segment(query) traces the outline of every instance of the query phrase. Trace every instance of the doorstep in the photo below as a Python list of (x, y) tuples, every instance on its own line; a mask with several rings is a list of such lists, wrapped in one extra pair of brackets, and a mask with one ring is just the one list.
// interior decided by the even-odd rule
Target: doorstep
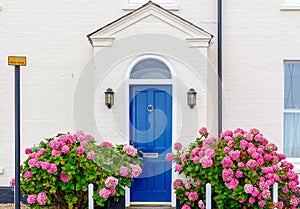
[(175, 209), (175, 207), (168, 206), (164, 205), (133, 205), (135, 206), (126, 207), (126, 209)]

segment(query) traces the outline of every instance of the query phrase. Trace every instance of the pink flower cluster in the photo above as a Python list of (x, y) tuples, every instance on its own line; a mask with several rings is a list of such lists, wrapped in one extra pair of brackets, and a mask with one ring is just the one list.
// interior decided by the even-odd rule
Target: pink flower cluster
[(86, 141), (82, 141), (81, 144), (82, 147), (86, 147), (90, 144)]
[[(37, 167), (35, 168), (40, 168), (47, 171), (49, 174), (53, 174), (53, 173), (57, 172), (57, 166), (56, 164), (47, 162), (40, 161), (39, 162), (37, 158), (32, 158), (34, 159), (30, 159), (28, 162), (29, 167), (32, 168)], [(26, 176), (25, 177), (26, 179)]]
[(188, 192), (186, 195), (190, 201), (196, 201), (198, 198), (198, 194), (195, 192)]
[(83, 147), (79, 147), (76, 149), (77, 153), (78, 154), (82, 154), (86, 151), (85, 150)]
[(101, 143), (100, 146), (105, 147), (112, 148), (113, 146), (113, 144), (111, 142), (105, 141)]
[(202, 164), (203, 169), (204, 168), (208, 168), (212, 166), (213, 164), (212, 158), (208, 156), (205, 156), (203, 157), (198, 161)]
[(139, 176), (142, 172), (142, 169), (140, 165), (138, 164), (131, 164), (129, 165), (131, 169), (131, 173), (129, 175), (130, 177), (135, 178)]
[(37, 197), (34, 195), (29, 195), (27, 199), (27, 202), (30, 204), (35, 204), (37, 200)]
[(42, 192), (38, 194), (37, 199), (38, 204), (43, 205), (45, 205), (47, 200), (47, 195), (44, 193)]
[[(33, 151), (29, 148), (31, 151), (31, 152), (29, 152), (27, 151), (28, 155), (29, 154), (30, 159), (36, 159), (41, 156), (42, 156), (46, 153), (46, 149), (43, 148), (41, 149), (37, 152), (32, 152)], [(26, 151), (25, 152), (26, 154)]]
[(227, 156), (221, 161), (223, 162), (221, 162), (224, 167), (231, 167), (233, 164), (233, 162), (229, 156)]
[(25, 154), (31, 154), (33, 152), (31, 148), (26, 148), (25, 150)]
[(88, 152), (87, 157), (88, 160), (92, 160), (95, 159), (96, 156), (94, 152), (92, 151), (90, 152)]
[(183, 189), (183, 181), (180, 179), (176, 179), (173, 183), (173, 187), (175, 190), (178, 189)]
[(40, 205), (45, 205), (47, 201), (47, 195), (44, 193), (42, 192), (37, 195), (38, 196), (32, 195), (28, 195), (27, 201), (29, 205), (30, 203), (31, 205), (34, 204), (38, 203)]
[[(81, 179), (80, 175), (76, 177), (68, 171), (73, 168), (88, 169), (94, 166), (98, 166), (98, 169), (93, 169), (93, 172), (87, 173), (87, 175), (100, 176), (100, 180), (93, 183), (97, 184), (98, 191), (100, 198), (104, 198), (101, 202), (108, 201), (104, 199), (121, 195), (126, 186), (130, 186), (132, 181), (128, 178), (136, 178), (143, 172), (140, 164), (139, 150), (129, 145), (118, 145), (114, 146), (109, 142), (102, 142), (100, 146), (97, 146), (91, 136), (79, 131), (73, 135), (69, 134), (61, 135), (55, 138), (47, 139), (45, 143), (40, 144), (40, 147), (45, 147), (36, 152), (37, 148), (28, 148), (24, 151), (29, 156), (22, 167), (22, 178), (24, 183), (21, 185), (24, 192), (28, 196), (27, 201), (32, 207), (38, 207), (37, 204), (41, 205), (52, 204), (59, 204), (57, 198), (51, 198), (45, 194), (51, 195), (57, 191), (64, 188), (64, 183), (75, 183)], [(70, 201), (66, 197), (72, 190), (77, 191), (78, 187), (73, 187), (64, 194), (60, 193), (56, 193), (60, 199), (65, 199), (70, 205)], [(100, 158), (97, 157), (97, 162), (92, 162), (96, 157), (96, 153), (100, 153)], [(15, 182), (10, 182), (11, 186), (14, 186)], [(115, 176), (107, 177), (108, 173)], [(58, 186), (52, 187), (57, 182)], [(78, 199), (82, 198), (74, 194)], [(116, 177), (119, 172), (120, 176)], [(83, 187), (78, 189), (84, 190)], [(35, 193), (32, 192), (34, 188)], [(78, 206), (74, 204), (73, 207)], [(115, 161), (122, 160), (119, 162)]]
[(210, 147), (210, 143), (211, 145), (214, 141), (214, 138), (210, 138), (207, 140), (202, 141), (202, 145), (203, 145), (201, 148), (197, 147), (192, 150), (192, 153), (187, 153), (185, 154), (189, 155), (190, 160), (191, 160), (195, 163), (199, 162), (202, 166), (204, 168), (208, 168), (212, 166), (213, 164), (213, 160), (212, 160), (215, 156), (215, 150)]
[(105, 198), (105, 199), (116, 195), (116, 186), (117, 186), (119, 181), (118, 180), (118, 179), (112, 176), (111, 176), (106, 179), (105, 184), (106, 188), (102, 188), (98, 193), (101, 198)]
[[(84, 134), (82, 131), (78, 131), (74, 134), (67, 134), (59, 136), (57, 139), (53, 139), (53, 140), (49, 142), (49, 146), (52, 150), (52, 156), (60, 155), (62, 154), (66, 154), (70, 151), (73, 146), (73, 143), (77, 142), (81, 142), (82, 147), (88, 146), (88, 143), (85, 141), (93, 139), (93, 136)], [(83, 154), (84, 149), (79, 151), (77, 148), (77, 153), (79, 154)]]
[(180, 173), (182, 170), (183, 169), (181, 164), (176, 164), (175, 166), (175, 170)]
[[(201, 128), (199, 131), (201, 137), (197, 139), (186, 148), (176, 145), (174, 154), (170, 153), (166, 156), (166, 160), (175, 164), (175, 171), (181, 174), (185, 174), (187, 181), (183, 182), (181, 179), (177, 179), (173, 182), (173, 186), (179, 199), (184, 203), (181, 209), (187, 209), (196, 207), (194, 201), (198, 201), (198, 208), (206, 208), (202, 200), (203, 184), (209, 183), (213, 184), (217, 183), (221, 183), (214, 178), (220, 178), (224, 185), (231, 190), (234, 195), (229, 195), (217, 192), (216, 195), (222, 194), (222, 199), (234, 199), (242, 206), (246, 206), (255, 205), (262, 208), (269, 207), (281, 209), (285, 208), (294, 209), (300, 202), (299, 198), (300, 192), (298, 175), (293, 170), (293, 164), (284, 161), (286, 157), (282, 154), (276, 152), (278, 149), (276, 145), (270, 142), (255, 128), (251, 129), (247, 132), (239, 128), (233, 131), (229, 130), (222, 132), (219, 140), (208, 136), (207, 128)], [(276, 181), (279, 185), (279, 191), (286, 201), (276, 203), (272, 202), (272, 194), (271, 189)], [(221, 176), (214, 176), (219, 174), (221, 169)], [(217, 185), (214, 189), (216, 191)]]
[(105, 185), (107, 188), (116, 187), (116, 186), (118, 183), (118, 179), (114, 177), (110, 176), (112, 177), (108, 177), (105, 182)]
[(180, 142), (176, 142), (175, 144), (174, 142), (174, 149), (178, 151), (179, 150), (182, 148), (182, 144)]
[[(269, 200), (271, 197), (270, 187), (276, 182), (282, 180), (279, 175), (278, 172), (284, 168), (288, 175), (281, 178), (289, 180), (283, 188), (283, 193), (288, 193), (289, 191), (298, 192), (298, 187), (299, 183), (297, 174), (292, 171), (293, 166), (289, 163), (280, 161), (286, 159), (284, 155), (276, 153), (277, 149), (276, 145), (269, 143), (267, 139), (260, 133), (258, 129), (252, 129), (248, 132), (239, 129), (234, 132), (226, 131), (221, 134), (221, 140), (224, 140), (227, 144), (224, 150), (227, 154), (222, 161), (223, 168), (222, 177), (227, 187), (234, 190), (239, 184), (237, 178), (241, 178), (246, 169), (253, 172), (254, 176), (257, 172), (257, 169), (261, 168), (262, 175), (259, 182), (256, 186), (249, 184), (244, 184), (244, 192), (250, 195), (248, 200), (250, 204), (254, 204), (257, 199), (259, 207), (264, 207), (265, 203), (265, 200)], [(234, 150), (233, 147), (237, 144), (241, 150)], [(232, 167), (237, 165), (237, 169), (236, 168)], [(238, 200), (243, 202), (246, 200)], [(236, 160), (242, 160), (239, 162)]]
[(182, 206), (182, 208), (180, 209), (191, 209), (190, 205), (186, 203)]
[(49, 146), (52, 150), (52, 156), (55, 156), (59, 154), (64, 154), (68, 153), (71, 148), (72, 148), (73, 144), (73, 143), (77, 141), (78, 137), (77, 135), (67, 134), (66, 135), (62, 135), (57, 138), (58, 139), (53, 139), (53, 140), (49, 142)]
[(15, 185), (15, 178), (12, 178), (10, 182), (9, 181), (10, 187), (14, 187)]
[(25, 178), (28, 179), (32, 177), (32, 173), (30, 171), (26, 171), (26, 173), (24, 175)]
[(70, 180), (71, 179), (69, 179), (67, 174), (60, 173), (60, 177), (61, 181), (66, 183), (67, 182)]
[(172, 153), (167, 153), (166, 158), (166, 159), (168, 162), (172, 162), (174, 159), (174, 157)]
[(82, 131), (78, 130), (73, 136), (74, 136), (76, 141), (80, 142), (81, 141), (85, 141), (90, 140), (94, 138), (92, 135), (86, 134)]
[[(212, 166), (213, 164), (213, 160), (215, 157), (215, 152), (218, 148), (212, 148), (215, 147), (216, 138), (212, 137), (210, 137), (202, 140), (202, 142), (199, 147), (195, 147), (191, 152), (185, 152), (181, 154), (180, 159), (180, 161), (183, 165), (188, 157), (191, 160), (195, 163), (200, 163), (202, 166), (202, 168), (208, 168)], [(205, 127), (201, 128), (199, 132), (203, 135), (201, 136), (206, 136), (209, 134), (208, 133)], [(166, 159), (170, 162), (174, 161), (174, 156), (170, 153), (168, 153)], [(180, 172), (182, 172), (178, 170), (181, 170), (178, 165), (176, 171)]]
[(205, 127), (201, 127), (199, 130), (200, 135), (204, 135), (208, 133), (207, 128)]
[(125, 177), (129, 174), (128, 169), (127, 167), (122, 166), (121, 168), (120, 166), (119, 173), (120, 175), (124, 177)]
[(126, 145), (123, 147), (123, 151), (128, 155), (132, 157), (134, 157), (138, 155), (137, 149), (130, 145)]
[(49, 142), (49, 147), (53, 149), (57, 149), (61, 148), (66, 145), (68, 144), (69, 145), (73, 144), (77, 139), (74, 135), (70, 134), (65, 134), (58, 137), (58, 138), (53, 140)]
[(111, 194), (111, 191), (108, 189), (104, 188), (99, 191), (99, 196), (103, 198), (109, 198)]
[(199, 200), (198, 203), (198, 207), (201, 209), (205, 209), (206, 207), (203, 201), (201, 200)]

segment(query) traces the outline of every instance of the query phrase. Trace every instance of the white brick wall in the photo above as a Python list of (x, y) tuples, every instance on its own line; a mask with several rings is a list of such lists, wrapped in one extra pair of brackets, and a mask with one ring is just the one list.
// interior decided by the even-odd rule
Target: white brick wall
[[(86, 35), (127, 13), (124, 9), (123, 1), (119, 0), (114, 3), (106, 0), (76, 1), (39, 1), (1, 0), (0, 23), (0, 93), (1, 97), (0, 108), (0, 166), (5, 169), (4, 174), (0, 174), (0, 185), (7, 185), (13, 174), (14, 167), (12, 163), (14, 159), (14, 110), (13, 67), (7, 65), (7, 55), (27, 55), (28, 62), (27, 66), (22, 68), (22, 150), (26, 147), (38, 142), (45, 137), (53, 136), (58, 132), (74, 131), (78, 126), (92, 133), (94, 129), (90, 127), (84, 127), (83, 123), (74, 122), (73, 103), (77, 82), (83, 69), (92, 62), (93, 50), (87, 39)], [(202, 2), (202, 6), (194, 0), (188, 4), (178, 1), (180, 9), (177, 13), (197, 24), (212, 33), (215, 29), (215, 12), (209, 13), (208, 9), (214, 8), (214, 4), (210, 4), (208, 0)], [(110, 125), (102, 133), (110, 133)], [(88, 94), (93, 95), (93, 92), (86, 90)], [(104, 96), (102, 90), (98, 97)], [(196, 6), (197, 10), (190, 10)], [(26, 157), (22, 154), (22, 160)]]
[[(77, 83), (84, 69), (89, 69), (91, 77), (86, 78), (86, 89), (81, 89), (88, 97), (96, 96), (95, 104), (97, 109), (96, 114), (91, 103), (91, 110), (85, 113), (87, 121), (92, 116), (105, 113), (103, 121), (114, 122), (103, 103), (103, 91), (109, 86), (102, 84), (94, 93), (95, 82), (91, 86), (90, 81), (93, 77), (93, 49), (87, 39), (86, 35), (127, 13), (124, 9), (124, 0), (118, 0), (113, 3), (107, 0), (74, 1), (66, 0), (40, 1), (0, 0), (1, 9), (0, 14), (0, 140), (0, 166), (5, 169), (4, 174), (0, 174), (0, 185), (7, 185), (13, 175), (14, 141), (14, 112), (13, 67), (7, 66), (7, 55), (26, 55), (28, 60), (28, 65), (22, 68), (22, 150), (26, 147), (39, 142), (42, 138), (52, 136), (59, 132), (73, 131), (80, 126), (85, 130), (96, 133), (96, 127), (91, 127), (74, 120), (74, 105)], [(231, 0), (226, 0), (223, 5), (224, 31), (223, 43), (224, 129), (240, 127), (247, 129), (253, 127), (258, 127), (272, 141), (277, 143), (282, 150), (283, 122), (283, 59), (300, 59), (299, 19), (300, 11), (280, 11), (281, 0), (265, 1), (247, 1), (238, 2)], [(196, 86), (199, 93), (197, 109), (199, 115), (206, 115), (205, 118), (199, 117), (196, 125), (177, 134), (186, 139), (191, 139), (197, 134), (195, 128), (206, 122), (216, 136), (217, 113), (216, 108), (216, 71), (216, 2), (209, 0), (178, 0), (179, 10), (174, 12), (201, 27), (214, 35), (213, 43), (208, 51), (208, 70), (206, 87), (186, 78), (186, 85), (192, 87)], [(109, 125), (101, 125), (101, 132), (104, 136), (115, 138), (120, 137), (119, 132)], [(182, 78), (189, 75), (188, 67), (170, 57), (175, 66), (184, 70), (177, 73)], [(178, 100), (181, 106), (185, 106), (185, 93), (187, 89), (178, 90)], [(185, 118), (179, 119), (178, 124), (189, 123), (192, 117), (185, 114)], [(191, 57), (190, 62), (197, 62), (198, 57)], [(122, 104), (116, 103), (114, 108), (118, 109)], [(129, 62), (129, 58), (124, 60), (123, 65)], [(122, 89), (115, 95), (120, 97)], [(102, 107), (106, 112), (100, 112)]]
[(229, 1), (224, 2), (224, 9), (223, 13), (224, 19), (223, 56), (224, 64), (223, 84), (224, 94), (224, 128), (234, 128), (240, 126), (247, 129), (254, 127), (258, 127), (271, 141), (276, 143), (282, 152), (283, 128), (283, 118), (284, 70), (283, 61), (286, 59), (300, 59), (300, 45), (299, 32), (300, 24), (299, 20), (300, 16), (300, 11), (281, 11), (280, 8), (282, 1), (244, 1), (238, 4), (234, 1)]

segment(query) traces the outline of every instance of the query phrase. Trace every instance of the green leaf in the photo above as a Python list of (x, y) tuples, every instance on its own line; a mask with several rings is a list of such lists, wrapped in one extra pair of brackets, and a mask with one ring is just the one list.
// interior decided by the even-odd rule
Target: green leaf
[(82, 189), (80, 188), (82, 188), (80, 184), (76, 184), (76, 186), (75, 190), (78, 191)]
[(125, 190), (124, 189), (120, 189), (119, 191), (120, 195), (123, 195), (121, 196), (125, 195)]

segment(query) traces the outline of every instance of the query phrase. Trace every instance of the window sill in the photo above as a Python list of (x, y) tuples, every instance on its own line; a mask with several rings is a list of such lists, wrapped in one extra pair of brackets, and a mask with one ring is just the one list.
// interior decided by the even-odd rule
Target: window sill
[[(174, 4), (176, 5), (170, 4), (171, 5), (165, 4), (161, 4), (160, 6), (167, 10), (172, 11), (178, 11), (180, 7), (178, 6), (180, 5)], [(126, 4), (128, 5), (124, 5), (123, 8), (124, 11), (131, 11), (136, 9), (140, 7), (141, 6), (143, 5), (141, 4)]]
[(283, 5), (285, 4), (281, 5), (280, 10), (283, 11), (300, 11), (300, 5), (299, 4), (297, 5)]
[(293, 169), (295, 173), (300, 174), (300, 166), (298, 165), (294, 165), (294, 169)]
[(288, 158), (285, 160), (293, 164), (294, 165), (294, 169), (293, 169), (295, 173), (300, 174), (300, 159), (298, 158)]

